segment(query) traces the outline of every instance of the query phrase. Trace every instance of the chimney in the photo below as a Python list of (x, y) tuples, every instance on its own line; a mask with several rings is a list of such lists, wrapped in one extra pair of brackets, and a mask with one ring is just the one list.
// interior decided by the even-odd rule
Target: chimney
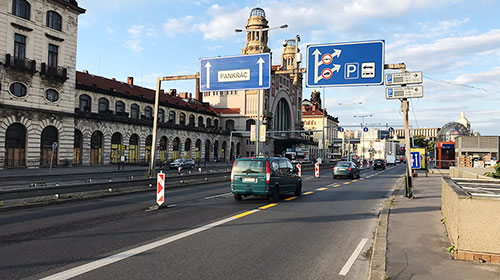
[(315, 104), (312, 105), (312, 110), (315, 111), (317, 110), (317, 105)]
[(133, 85), (134, 78), (132, 77), (127, 77), (127, 84), (129, 85)]
[(192, 98), (192, 93), (188, 93), (188, 99), (191, 100)]
[(187, 94), (188, 96), (187, 92), (181, 92), (180, 94), (179, 92), (179, 97), (183, 99), (187, 99)]
[(170, 89), (169, 94), (172, 96), (176, 96), (176, 89)]
[(116, 78), (112, 78), (113, 81), (116, 81)]
[(306, 105), (302, 105), (302, 112), (305, 112), (306, 110)]
[(196, 83), (196, 91), (195, 89), (196, 94), (196, 98), (199, 102), (203, 103), (203, 94), (204, 93), (200, 92), (200, 82), (199, 73), (197, 74)]
[(88, 74), (89, 74), (88, 70), (84, 69), (83, 72), (83, 73)]
[(160, 89), (160, 93), (163, 94), (164, 94), (164, 90), (162, 89)]

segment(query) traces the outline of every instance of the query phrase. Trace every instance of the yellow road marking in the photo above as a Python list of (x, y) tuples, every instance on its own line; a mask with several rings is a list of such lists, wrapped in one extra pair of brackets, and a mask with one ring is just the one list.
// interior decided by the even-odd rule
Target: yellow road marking
[(340, 185), (338, 184), (336, 184), (332, 187), (340, 187)]
[(360, 178), (359, 180), (364, 180), (364, 178)]
[(252, 211), (248, 211), (234, 216), (232, 218), (236, 219), (252, 214), (258, 211), (259, 210), (250, 210)]
[(322, 191), (329, 189), (324, 187), (322, 188), (318, 188), (315, 190)]
[(346, 183), (346, 185), (351, 183), (349, 182), (344, 182), (345, 185)]
[(293, 196), (295, 197), (290, 197), (285, 199), (285, 201), (290, 201), (297, 198), (298, 197)]
[(308, 192), (303, 193), (303, 195), (307, 195), (315, 193), (310, 191)]
[(277, 205), (276, 203), (271, 203), (273, 204), (264, 205), (266, 206), (259, 207), (259, 209), (264, 210), (266, 209)]
[(359, 180), (352, 180), (352, 182), (357, 182)]

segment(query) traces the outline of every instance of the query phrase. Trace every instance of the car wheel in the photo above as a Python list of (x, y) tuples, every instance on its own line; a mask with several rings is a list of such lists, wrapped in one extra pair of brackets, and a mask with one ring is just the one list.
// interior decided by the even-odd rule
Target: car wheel
[(338, 177), (335, 175), (333, 175), (333, 178), (336, 179)]
[(302, 191), (302, 184), (300, 183), (298, 183), (296, 189), (294, 193), (295, 196), (300, 196)]
[(241, 201), (242, 199), (242, 195), (240, 194), (233, 194), (234, 199), (238, 201)]
[(352, 179), (355, 179), (356, 177), (355, 173), (353, 172), (351, 176)]
[(275, 186), (273, 192), (270, 196), (269, 198), (271, 202), (277, 202), (279, 199), (279, 186)]
[(192, 170), (194, 167), (193, 163), (190, 167)]

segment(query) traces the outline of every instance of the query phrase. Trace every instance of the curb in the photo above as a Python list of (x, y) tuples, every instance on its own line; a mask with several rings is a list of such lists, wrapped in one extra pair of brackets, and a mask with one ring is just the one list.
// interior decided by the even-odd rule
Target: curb
[(387, 198), (381, 211), (378, 220), (375, 232), (375, 238), (374, 236), (372, 255), (369, 268), (369, 274), (368, 279), (373, 280), (382, 280), (386, 279), (386, 262), (387, 240), (389, 212), (393, 201), (395, 197), (399, 192), (404, 184), (404, 177), (401, 177), (397, 183), (393, 192), (392, 195)]

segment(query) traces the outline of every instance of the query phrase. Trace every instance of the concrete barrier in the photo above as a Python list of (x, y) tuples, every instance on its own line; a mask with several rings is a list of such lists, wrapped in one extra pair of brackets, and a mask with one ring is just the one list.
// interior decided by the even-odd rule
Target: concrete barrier
[(452, 178), (460, 178), (481, 179), (490, 179), (492, 178), (484, 175), (484, 174), (488, 172), (495, 172), (495, 171), (493, 167), (482, 167), (484, 168), (476, 167), (450, 167), (450, 172), (449, 176)]
[(500, 197), (485, 197), (471, 196), (461, 188), (450, 178), (443, 178), (442, 185), (442, 214), (445, 219), (445, 224), (450, 242), (455, 248), (454, 259), (477, 261), (500, 263), (500, 214)]

